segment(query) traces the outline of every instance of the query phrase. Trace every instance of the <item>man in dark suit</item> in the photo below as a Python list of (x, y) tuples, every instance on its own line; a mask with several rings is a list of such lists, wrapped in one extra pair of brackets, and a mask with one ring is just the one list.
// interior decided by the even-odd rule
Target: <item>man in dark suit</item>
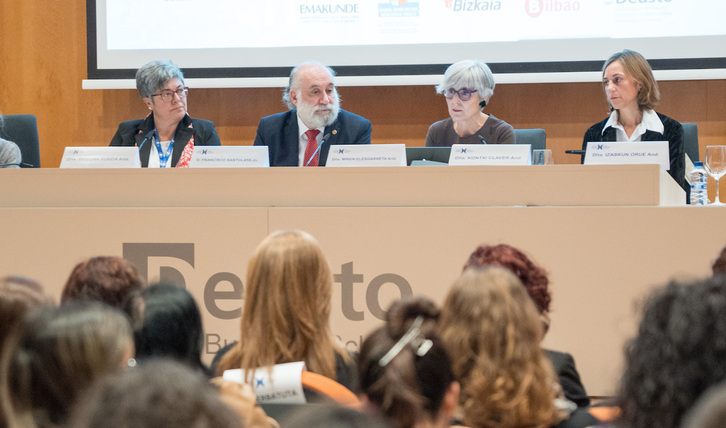
[(259, 123), (254, 145), (268, 145), (271, 166), (324, 166), (331, 145), (342, 144), (370, 144), (372, 128), (370, 121), (362, 117), (340, 109), (340, 102), (334, 82), (334, 71), (318, 62), (310, 61), (299, 65), (292, 70), (288, 86), (283, 94), (283, 100), (290, 110), (262, 118)]

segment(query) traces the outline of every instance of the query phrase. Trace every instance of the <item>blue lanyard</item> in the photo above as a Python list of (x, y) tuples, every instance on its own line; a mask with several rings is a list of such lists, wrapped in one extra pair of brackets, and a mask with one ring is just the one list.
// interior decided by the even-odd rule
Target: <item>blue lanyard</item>
[(160, 168), (165, 168), (171, 155), (173, 151), (174, 138), (173, 135), (168, 147), (167, 148), (166, 153), (162, 154), (162, 148), (160, 142), (160, 138), (157, 130), (154, 131), (155, 142), (157, 150), (159, 157)]

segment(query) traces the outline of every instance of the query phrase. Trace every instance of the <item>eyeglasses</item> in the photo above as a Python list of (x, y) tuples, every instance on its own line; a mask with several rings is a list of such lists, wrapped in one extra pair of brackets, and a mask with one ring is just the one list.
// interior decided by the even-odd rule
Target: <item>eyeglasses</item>
[(173, 91), (168, 89), (166, 89), (161, 91), (160, 93), (151, 95), (152, 97), (157, 96), (161, 97), (162, 101), (167, 102), (171, 101), (173, 99), (173, 95), (176, 94), (179, 98), (183, 98), (187, 95), (189, 88), (187, 87), (181, 87)]
[(465, 88), (458, 90), (458, 91), (452, 88), (450, 88), (441, 92), (448, 99), (453, 99), (456, 93), (458, 94), (460, 101), (468, 101), (473, 93), (478, 91), (475, 89), (471, 89)]

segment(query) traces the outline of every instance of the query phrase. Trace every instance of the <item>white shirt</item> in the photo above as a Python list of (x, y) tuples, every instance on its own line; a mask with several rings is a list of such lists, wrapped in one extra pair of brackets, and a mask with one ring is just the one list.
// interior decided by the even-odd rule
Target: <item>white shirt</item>
[[(160, 168), (160, 154), (158, 151), (157, 145), (153, 142), (149, 155), (148, 168)], [(161, 148), (163, 152), (161, 155), (167, 151), (171, 141), (160, 141)], [(172, 162), (172, 156), (170, 155), (165, 168), (171, 168)]]
[(634, 142), (641, 141), (641, 137), (649, 130), (664, 134), (664, 127), (662, 122), (654, 110), (644, 110), (642, 119), (633, 132), (630, 137), (628, 137), (622, 125), (618, 121), (618, 113), (615, 109), (611, 114), (603, 129), (602, 134), (610, 126), (616, 129), (616, 142)]
[[(299, 155), (298, 166), (304, 166), (304, 161), (305, 151), (307, 147), (308, 141), (308, 137), (304, 134), (311, 128), (308, 128), (296, 113), (298, 123), (299, 135)], [(317, 128), (319, 132), (316, 138), (318, 145), (320, 145), (323, 137), (324, 128)]]

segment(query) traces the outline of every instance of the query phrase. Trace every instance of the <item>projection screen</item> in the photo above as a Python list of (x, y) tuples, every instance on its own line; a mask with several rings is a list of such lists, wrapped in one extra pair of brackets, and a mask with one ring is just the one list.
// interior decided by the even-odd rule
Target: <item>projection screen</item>
[(471, 57), (488, 62), (500, 83), (597, 81), (603, 61), (613, 53), (627, 48), (641, 52), (651, 63), (659, 79), (726, 79), (726, 2), (714, 0), (345, 0), (87, 0), (88, 58), (88, 80), (84, 81), (84, 88), (132, 87), (135, 69), (154, 58), (173, 59), (199, 87), (283, 86), (292, 66), (312, 58), (335, 68), (339, 85), (403, 85), (436, 83), (448, 64)]

